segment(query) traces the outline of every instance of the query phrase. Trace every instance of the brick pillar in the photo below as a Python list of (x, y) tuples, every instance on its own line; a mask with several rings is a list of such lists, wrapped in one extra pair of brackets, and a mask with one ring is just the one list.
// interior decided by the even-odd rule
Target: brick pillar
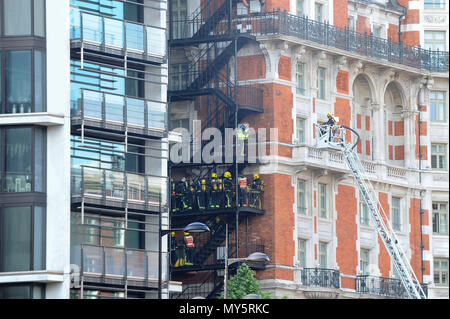
[(405, 44), (412, 46), (416, 46), (420, 45), (420, 28), (421, 30), (420, 21), (420, 14), (421, 16), (420, 7), (420, 0), (397, 0), (398, 4), (406, 8), (406, 15), (403, 19), (401, 23), (401, 27), (402, 39)]

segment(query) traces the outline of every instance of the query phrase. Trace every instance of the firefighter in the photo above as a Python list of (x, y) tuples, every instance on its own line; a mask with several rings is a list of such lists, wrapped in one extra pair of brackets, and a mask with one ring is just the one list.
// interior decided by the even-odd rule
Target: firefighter
[(185, 265), (193, 265), (194, 263), (194, 258), (195, 246), (194, 241), (192, 236), (189, 232), (185, 232), (184, 234), (184, 238), (185, 250), (186, 254)]
[(248, 181), (247, 177), (243, 176), (241, 176), (238, 178), (239, 186), (239, 206), (244, 207), (248, 207)]
[(171, 211), (174, 213), (178, 211), (179, 211), (178, 202), (177, 204), (178, 200), (176, 189), (176, 182), (172, 181), (171, 186)]
[(177, 187), (178, 185), (177, 192), (179, 196), (179, 210), (181, 211), (185, 211), (188, 209), (187, 196), (188, 184), (185, 177), (183, 177), (181, 181), (178, 182)]
[(241, 143), (241, 151), (240, 155), (243, 156), (245, 156), (245, 141), (248, 141), (249, 128), (249, 124), (247, 123), (242, 123), (244, 124), (240, 124), (238, 129), (237, 132), (237, 138), (239, 142), (237, 143)]
[(226, 208), (228, 208), (232, 207), (232, 191), (233, 181), (231, 175), (232, 174), (228, 171), (227, 170), (224, 174), (223, 182), (224, 194), (224, 207)]
[(336, 120), (335, 120), (333, 115), (330, 111), (327, 115), (328, 120), (325, 124), (328, 126), (329, 126), (329, 140), (330, 142), (333, 134), (334, 136), (334, 132)]
[(219, 178), (217, 179), (218, 183), (218, 191), (217, 195), (218, 207), (216, 208), (222, 207), (222, 203), (224, 202), (224, 196), (223, 179), (221, 178)]
[(255, 173), (254, 175), (253, 173), (253, 180), (251, 184), (251, 202), (250, 207), (258, 209), (262, 209), (261, 200), (261, 194), (263, 190), (263, 181), (260, 179), (259, 174)]
[(195, 200), (195, 190), (194, 185), (192, 180), (190, 180), (187, 187), (187, 196), (186, 194), (187, 200), (187, 209), (192, 212), (194, 204)]
[(217, 173), (213, 172), (212, 171), (211, 178), (208, 182), (208, 209), (216, 209), (220, 207), (219, 205), (218, 198), (218, 186)]
[(199, 210), (204, 210), (206, 209), (207, 197), (207, 184), (205, 179), (201, 179), (196, 181), (195, 188), (196, 193), (197, 205)]

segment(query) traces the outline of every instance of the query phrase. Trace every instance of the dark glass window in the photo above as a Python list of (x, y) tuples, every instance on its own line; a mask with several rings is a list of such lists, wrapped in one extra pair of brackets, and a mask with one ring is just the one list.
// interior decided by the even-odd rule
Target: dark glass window
[(0, 20), (3, 22), (3, 36), (29, 36), (33, 35), (43, 37), (45, 37), (45, 0), (3, 0), (3, 13)]
[(0, 82), (4, 87), (5, 96), (2, 100), (1, 113), (19, 113), (42, 112), (46, 110), (45, 103), (45, 53), (40, 50), (30, 50), (13, 50), (3, 52), (4, 60), (0, 62), (0, 66), (4, 65)]
[(0, 299), (45, 299), (45, 284), (27, 283), (21, 283), (19, 284), (0, 284)]
[(0, 208), (0, 272), (25, 271), (45, 269), (45, 213), (44, 208), (40, 207), (24, 206), (16, 207), (4, 207)]
[(4, 22), (4, 34), (8, 36), (27, 35), (31, 35), (32, 30), (31, 29), (31, 0), (4, 0), (4, 16), (3, 14)]
[(45, 155), (46, 149), (46, 136), (44, 128), (36, 127), (10, 127), (4, 128), (0, 131), (0, 150), (1, 160), (0, 167), (2, 186), (1, 184), (1, 192), (45, 192), (45, 173), (46, 159)]

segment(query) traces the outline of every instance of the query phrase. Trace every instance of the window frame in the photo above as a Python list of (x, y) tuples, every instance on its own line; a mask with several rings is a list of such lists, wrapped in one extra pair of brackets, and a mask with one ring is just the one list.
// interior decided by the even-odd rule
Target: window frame
[(371, 225), (370, 220), (369, 211), (368, 207), (365, 202), (363, 198), (361, 193), (359, 193), (359, 205), (360, 221), (360, 225), (366, 226), (370, 226)]
[[(17, 204), (13, 205), (9, 204), (4, 204), (0, 205), (0, 272), (4, 271), (3, 259), (4, 249), (1, 244), (4, 235), (2, 232), (5, 223), (4, 218), (4, 212), (5, 208), (24, 207), (30, 208), (30, 249), (29, 253), (30, 259), (29, 269), (21, 270), (13, 270), (16, 271), (22, 271), (47, 270), (47, 261), (46, 263), (47, 251), (46, 247), (47, 241), (47, 213), (46, 206), (44, 205), (28, 204), (25, 203), (21, 204)], [(35, 235), (36, 229), (35, 221), (36, 209), (37, 207), (41, 208), (43, 216), (42, 225), (42, 245), (41, 249), (42, 251), (41, 262), (41, 267), (36, 267), (41, 269), (35, 269)]]
[[(319, 201), (318, 199), (319, 213), (319, 217), (325, 219), (331, 218), (330, 217), (328, 211), (328, 205), (329, 207), (328, 200), (328, 189), (327, 184), (319, 183), (318, 186), (318, 193)], [(325, 207), (322, 207), (322, 196), (323, 198)], [(325, 212), (325, 215), (323, 215), (323, 212)], [(323, 194), (323, 190), (325, 191)]]
[[(430, 91), (430, 120), (431, 122), (440, 123), (446, 123), (447, 121), (447, 113), (446, 106), (447, 108), (446, 97), (446, 91), (432, 90), (434, 91)], [(443, 112), (443, 119), (433, 119), (431, 115), (431, 110), (434, 109), (434, 111), (436, 118), (439, 113), (439, 106), (442, 106)], [(431, 96), (435, 94), (442, 94), (444, 98), (440, 99)]]
[[(449, 271), (449, 260), (448, 258), (436, 257), (434, 258), (433, 259), (433, 284), (436, 286), (444, 287), (448, 287), (449, 285), (449, 277), (448, 279)], [(438, 284), (435, 280), (436, 274), (436, 270), (435, 263), (438, 262), (439, 262), (440, 265), (442, 262), (446, 262), (447, 264), (447, 269), (442, 271), (442, 267), (437, 268), (438, 270), (439, 276), (439, 280)], [(442, 283), (442, 273), (445, 271), (446, 271), (447, 281), (447, 283)]]
[[(446, 6), (445, 5), (445, 1), (443, 0), (424, 0), (424, 10), (444, 10)], [(442, 4), (442, 7), (437, 7), (435, 6), (439, 4)], [(431, 4), (431, 6), (427, 6), (426, 3)]]
[[(302, 238), (298, 238), (297, 245), (298, 243), (297, 252), (297, 260), (299, 267), (303, 268), (307, 268), (307, 239)], [(302, 253), (304, 257), (303, 264), (302, 266), (302, 257), (301, 259)]]
[[(296, 0), (296, 16), (303, 17), (305, 14), (305, 1), (303, 0)], [(299, 9), (299, 8), (299, 4), (301, 4), (301, 13)]]
[[(432, 230), (434, 235), (448, 235), (449, 233), (448, 219), (449, 215), (448, 207), (449, 207), (448, 203), (444, 202), (432, 202)], [(442, 215), (444, 215), (446, 220), (446, 228), (445, 232), (441, 230), (441, 221)], [(434, 205), (438, 205), (438, 209), (434, 209)], [(442, 205), (445, 205), (445, 209), (441, 209)], [(439, 220), (437, 222), (435, 215), (437, 215)], [(435, 226), (435, 224), (437, 226), (437, 230)]]
[(43, 29), (44, 35), (36, 35), (35, 24), (36, 15), (35, 10), (35, 0), (30, 0), (30, 15), (31, 19), (30, 24), (30, 34), (16, 35), (5, 35), (5, 5), (3, 0), (0, 3), (0, 37), (3, 38), (31, 37), (35, 37), (45, 39), (47, 34), (46, 21), (46, 11), (47, 5), (46, 0), (42, 0), (43, 2)]
[[(447, 153), (448, 149), (447, 144), (441, 143), (431, 143), (431, 150), (430, 148), (431, 156), (431, 169), (434, 171), (447, 171)], [(433, 152), (433, 146), (438, 147), (443, 147), (443, 151), (435, 152)], [(445, 167), (438, 167), (440, 162), (439, 159), (442, 157), (444, 157), (443, 163)], [(437, 157), (435, 162), (437, 167), (433, 167), (433, 156)]]
[[(24, 282), (22, 283), (8, 283), (0, 284), (0, 299), (6, 299), (5, 294), (2, 290), (3, 287), (20, 286), (25, 286), (25, 287), (29, 288), (29, 297), (31, 297), (31, 299), (46, 299), (46, 286), (44, 283), (28, 282)], [(36, 288), (41, 289), (41, 294), (42, 292), (41, 298), (34, 298), (34, 289)]]
[[(301, 117), (296, 117), (296, 137), (297, 143), (305, 143), (306, 141), (306, 119), (305, 119)], [(299, 123), (303, 123), (300, 127)], [(301, 136), (299, 135), (302, 135), (302, 139), (300, 139)]]
[[(326, 100), (327, 96), (326, 91), (326, 68), (324, 67), (320, 67), (320, 65), (317, 69), (317, 98), (320, 100)], [(323, 75), (320, 74), (323, 72)]]
[[(360, 273), (363, 275), (370, 275), (369, 271), (368, 273), (370, 262), (370, 249), (364, 248), (360, 248), (360, 265), (359, 263), (360, 269)], [(363, 260), (363, 256), (368, 258), (364, 258)], [(362, 264), (365, 263), (365, 265)]]
[[(436, 51), (438, 50), (442, 52), (444, 52), (447, 50), (446, 43), (447, 31), (437, 30), (424, 30), (424, 44), (423, 49), (427, 50), (431, 49), (432, 51)], [(437, 34), (440, 33), (444, 35), (443, 40), (436, 40), (435, 35), (436, 34)], [(433, 35), (431, 41), (430, 43), (428, 38), (428, 43), (427, 41), (426, 34), (427, 34), (428, 33)], [(441, 50), (435, 47), (436, 45), (437, 44), (441, 44), (443, 45), (443, 49)]]
[[(397, 231), (401, 231), (402, 229), (402, 199), (399, 197), (394, 197), (394, 195), (391, 199), (391, 221), (393, 229)], [(395, 201), (396, 205), (393, 205)]]
[[(306, 180), (301, 179), (297, 179), (297, 192), (296, 196), (297, 204), (297, 214), (304, 216), (308, 216), (310, 214), (308, 214), (306, 190)], [(300, 199), (300, 194), (303, 194), (304, 199), (303, 199), (305, 207), (300, 207), (300, 202), (299, 197)], [(300, 188), (300, 184), (303, 184), (303, 188), (301, 190)]]
[[(13, 194), (46, 193), (47, 191), (47, 130), (45, 127), (41, 127), (25, 125), (19, 125), (17, 126), (12, 126), (0, 127), (0, 195), (5, 196), (10, 196)], [(31, 171), (30, 175), (32, 176), (31, 190), (28, 192), (7, 192), (6, 189), (6, 130), (11, 129), (18, 129), (21, 128), (26, 128), (31, 129)], [(37, 191), (36, 188), (37, 164), (36, 153), (36, 143), (37, 139), (36, 132), (37, 128), (42, 131), (42, 154), (43, 163), (41, 164), (42, 170), (42, 190)], [(20, 201), (20, 198), (15, 199)]]
[[(320, 269), (328, 269), (328, 242), (319, 241), (318, 248), (318, 258)], [(322, 261), (322, 257), (326, 258), (325, 259), (325, 268), (324, 265), (320, 262)]]
[[(13, 46), (6, 48), (0, 48), (0, 91), (1, 89), (0, 98), (0, 114), (27, 114), (39, 112), (47, 112), (47, 89), (46, 91), (47, 75), (46, 69), (47, 63), (47, 54), (46, 49), (39, 46), (31, 46), (27, 45), (23, 47)], [(31, 108), (29, 112), (25, 112), (7, 113), (6, 76), (6, 60), (7, 52), (20, 52), (23, 51), (31, 51), (31, 68), (30, 72), (31, 78)], [(38, 50), (42, 54), (41, 69), (42, 75), (41, 73), (40, 85), (42, 90), (41, 95), (41, 110), (36, 111), (36, 90), (38, 85), (36, 75), (36, 54)]]
[[(305, 68), (306, 64), (303, 62), (297, 62), (295, 69), (296, 89), (296, 94), (305, 96), (306, 91), (306, 85)], [(301, 70), (299, 72), (299, 66), (301, 66)]]

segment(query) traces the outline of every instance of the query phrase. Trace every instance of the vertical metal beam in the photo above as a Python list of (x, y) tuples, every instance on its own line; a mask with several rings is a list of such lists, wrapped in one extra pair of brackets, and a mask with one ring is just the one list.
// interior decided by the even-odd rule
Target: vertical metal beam
[[(237, 177), (239, 172), (238, 173), (237, 152), (237, 148), (236, 147), (235, 166), (236, 175), (235, 179), (236, 191), (236, 215), (235, 220), (236, 226), (235, 230), (236, 252), (236, 258), (239, 258), (239, 234), (238, 236), (239, 231), (238, 227), (239, 225), (239, 210), (238, 203), (239, 195), (238, 181)], [(235, 113), (234, 124), (236, 130), (238, 126), (238, 117), (237, 94), (237, 37), (234, 40), (234, 84), (235, 93), (234, 95)], [(236, 134), (236, 145), (237, 147), (237, 136)], [(230, 8), (231, 6), (231, 0), (230, 1)]]

